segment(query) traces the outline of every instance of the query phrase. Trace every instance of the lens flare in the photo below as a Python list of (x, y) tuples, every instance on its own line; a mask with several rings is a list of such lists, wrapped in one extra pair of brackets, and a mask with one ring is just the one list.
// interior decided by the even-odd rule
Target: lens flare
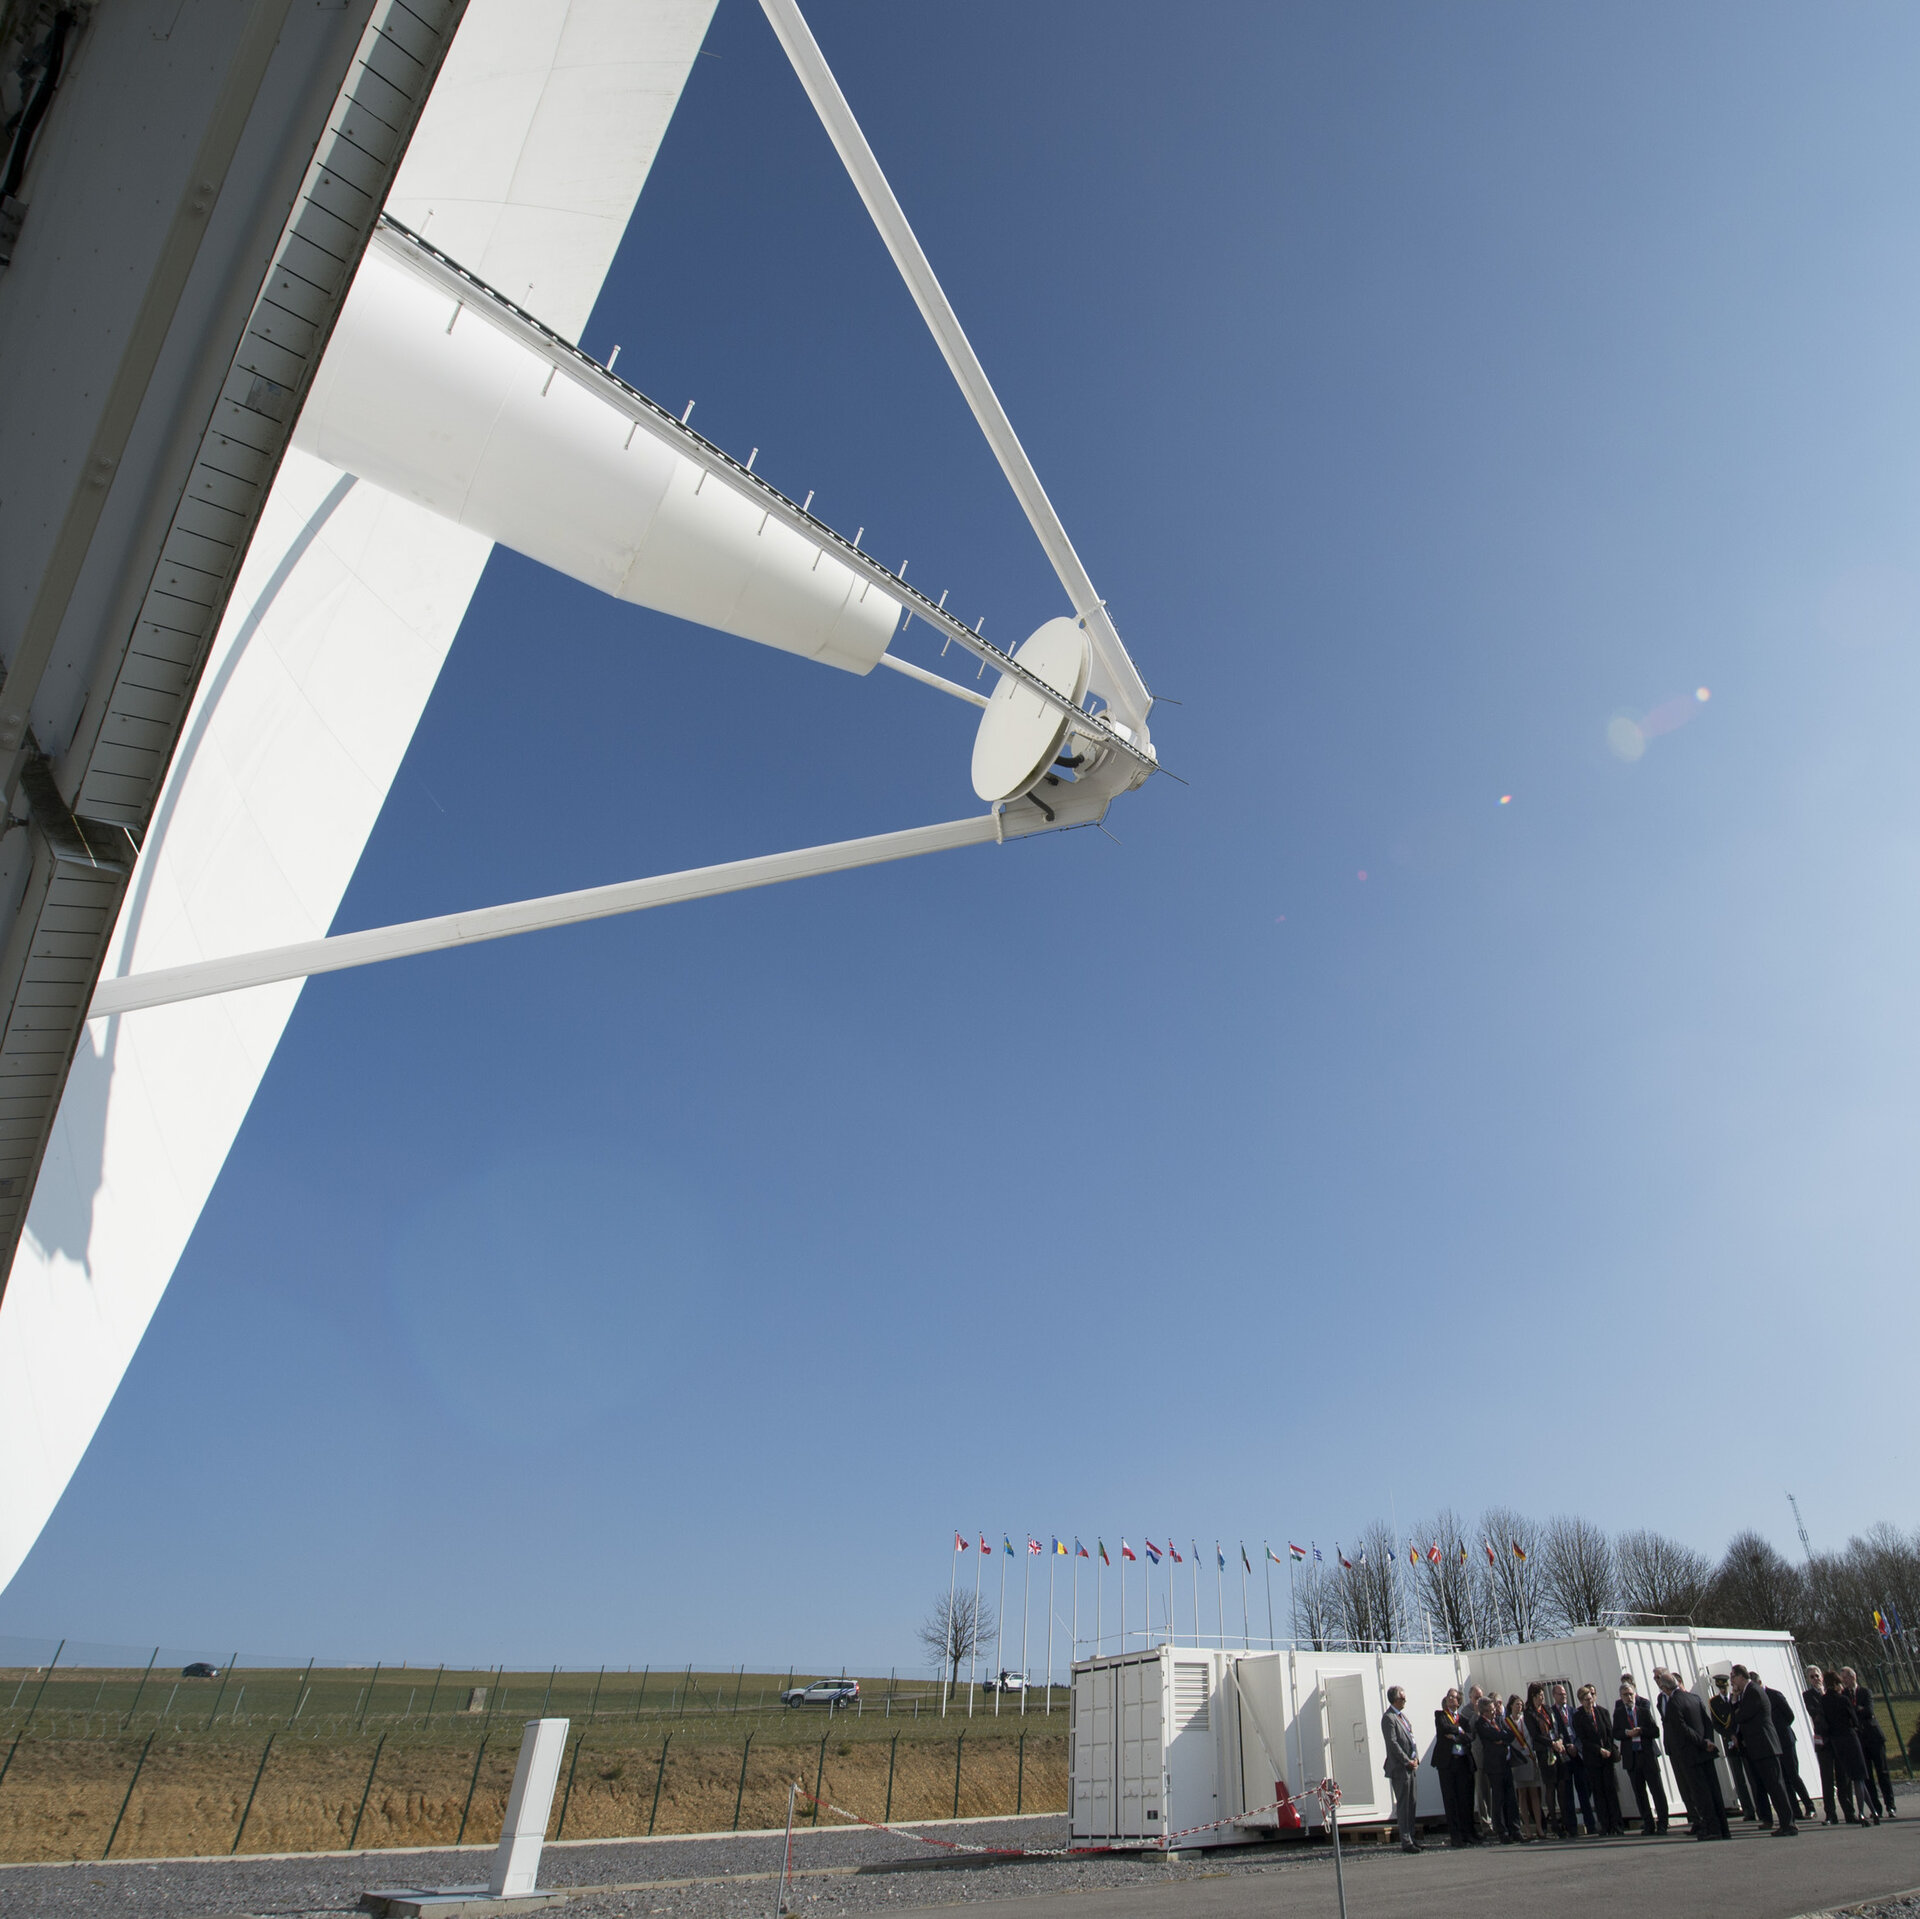
[(1500, 796), (1498, 803), (1502, 806), (1510, 804), (1512, 798), (1512, 794), (1504, 794)]

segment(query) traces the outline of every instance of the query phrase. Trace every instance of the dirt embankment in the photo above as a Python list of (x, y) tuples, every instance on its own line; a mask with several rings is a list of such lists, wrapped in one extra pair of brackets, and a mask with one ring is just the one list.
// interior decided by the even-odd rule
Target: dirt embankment
[[(224, 1854), (235, 1846), (247, 1853), (449, 1844), (463, 1833), (467, 1844), (493, 1840), (500, 1831), (518, 1740), (505, 1737), (476, 1748), (445, 1744), (276, 1742), (261, 1767), (263, 1744), (155, 1743), (141, 1766), (139, 1741), (91, 1740), (22, 1743), (0, 1787), (0, 1859), (52, 1861), (101, 1857), (111, 1834), (113, 1858)], [(821, 1747), (755, 1739), (742, 1767), (742, 1745), (682, 1740), (659, 1742), (624, 1744), (588, 1736), (568, 1757), (548, 1834), (569, 1839), (719, 1830), (743, 1828), (778, 1826), (786, 1815), (788, 1780), (813, 1787)], [(1064, 1732), (1028, 1734), (1023, 1766), (1017, 1738), (986, 1735), (946, 1739), (843, 1739), (827, 1740), (821, 1796), (875, 1820), (891, 1805), (895, 1821), (953, 1816), (959, 1750), (958, 1810), (963, 1817), (1066, 1809), (1067, 1756)]]

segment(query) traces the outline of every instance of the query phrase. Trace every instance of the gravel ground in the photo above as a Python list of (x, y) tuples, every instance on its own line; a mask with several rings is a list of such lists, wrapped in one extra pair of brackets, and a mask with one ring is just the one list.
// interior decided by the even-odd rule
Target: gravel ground
[[(228, 1919), (312, 1919), (356, 1910), (359, 1893), (375, 1887), (472, 1884), (484, 1878), (491, 1851), (469, 1848), (459, 1852), (381, 1853), (334, 1857), (0, 1868), (0, 1911), (15, 1919)], [(1176, 1881), (1221, 1873), (1331, 1871), (1324, 1848), (1251, 1848), (1171, 1859), (1138, 1855), (965, 1861), (905, 1838), (859, 1829), (796, 1833), (789, 1906), (813, 1918)], [(672, 1919), (772, 1919), (782, 1843), (779, 1834), (547, 1847), (542, 1859), (542, 1886), (596, 1888), (555, 1911), (569, 1919), (617, 1919), (660, 1913)], [(976, 1846), (1054, 1847), (1066, 1842), (1065, 1816), (921, 1827), (927, 1834)], [(1358, 1871), (1383, 1847), (1349, 1846), (1348, 1859)]]

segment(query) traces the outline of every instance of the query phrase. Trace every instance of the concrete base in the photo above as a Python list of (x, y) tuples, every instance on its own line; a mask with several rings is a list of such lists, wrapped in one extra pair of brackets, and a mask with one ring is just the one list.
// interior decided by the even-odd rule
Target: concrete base
[(410, 1888), (370, 1890), (360, 1895), (359, 1908), (386, 1919), (453, 1919), (453, 1915), (501, 1915), (528, 1912), (564, 1903), (569, 1894), (557, 1891), (534, 1891), (520, 1894), (494, 1895), (484, 1886), (431, 1889)]

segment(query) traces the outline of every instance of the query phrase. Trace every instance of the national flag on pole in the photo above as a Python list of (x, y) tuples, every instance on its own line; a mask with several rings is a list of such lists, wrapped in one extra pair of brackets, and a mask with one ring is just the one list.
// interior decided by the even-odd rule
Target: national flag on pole
[(1349, 1571), (1353, 1570), (1353, 1563), (1340, 1550), (1336, 1542), (1336, 1557), (1343, 1568)]
[(1081, 1543), (1076, 1536), (1074, 1542), (1074, 1557), (1090, 1557), (1088, 1552)]
[(1218, 1542), (1216, 1543), (1217, 1570), (1224, 1571), (1225, 1563), (1224, 1554)]
[(1055, 1556), (1068, 1556), (1068, 1549), (1056, 1535), (1052, 1540), (1052, 1551)]
[(1003, 1546), (1004, 1552), (1011, 1557), (1015, 1550), (1012, 1546), (1009, 1537), (1003, 1533)]
[(1490, 1567), (1497, 1565), (1497, 1558), (1490, 1542), (1482, 1540)]
[(1110, 1567), (1111, 1561), (1103, 1541), (1097, 1537), (1098, 1556), (1102, 1564)]
[(986, 1540), (984, 1535), (980, 1535), (978, 1550), (983, 1554), (990, 1556), (993, 1550)]
[(1891, 1637), (1891, 1627), (1880, 1609), (1876, 1608), (1873, 1612), (1873, 1620), (1877, 1633), (1884, 1639)]
[(1316, 1542), (1312, 1547), (1312, 1558), (1314, 1563), (1324, 1563), (1323, 1555)]
[(1137, 1561), (1137, 1556), (1122, 1537), (1120, 1547), (1122, 1558), (1128, 1561)]
[(1240, 1553), (1244, 1571), (1251, 1573), (1251, 1565), (1244, 1542), (1240, 1542)]
[(1430, 1545), (1427, 1555), (1428, 1561), (1435, 1564), (1441, 1563), (1442, 1557), (1440, 1546), (1437, 1541)]
[(1265, 1556), (1267, 1560), (1277, 1564), (1285, 1564), (1280, 1555), (1274, 1552), (1268, 1543), (1265, 1549)]
[(1160, 1550), (1150, 1540), (1145, 1540), (1144, 1545), (1152, 1564), (1156, 1565), (1160, 1564), (1161, 1554)]
[(1527, 1558), (1527, 1554), (1518, 1541), (1511, 1541), (1512, 1553), (1518, 1561), (1525, 1562)]
[(1028, 1551), (1030, 1555), (1038, 1555), (1042, 1553), (1043, 1549), (1037, 1540), (1029, 1535), (1028, 1542)]
[(1468, 1562), (1468, 1548), (1463, 1540), (1459, 1550), (1459, 1563), (1464, 1567)]
[(969, 1550), (969, 1543), (956, 1532), (954, 1539), (954, 1548), (955, 1552)]
[(1183, 1558), (1171, 1544), (1171, 1536), (1169, 1536), (1168, 1550), (1175, 1564), (1184, 1563)]
[(1363, 1548), (1359, 1550), (1357, 1563), (1363, 1567), (1366, 1563), (1366, 1550)]
[(1416, 1544), (1410, 1538), (1409, 1547), (1409, 1563), (1417, 1568), (1420, 1562), (1420, 1555)]
[(1291, 1559), (1297, 1562), (1303, 1562), (1308, 1558), (1307, 1550), (1300, 1547), (1292, 1542), (1288, 1542), (1288, 1551)]

